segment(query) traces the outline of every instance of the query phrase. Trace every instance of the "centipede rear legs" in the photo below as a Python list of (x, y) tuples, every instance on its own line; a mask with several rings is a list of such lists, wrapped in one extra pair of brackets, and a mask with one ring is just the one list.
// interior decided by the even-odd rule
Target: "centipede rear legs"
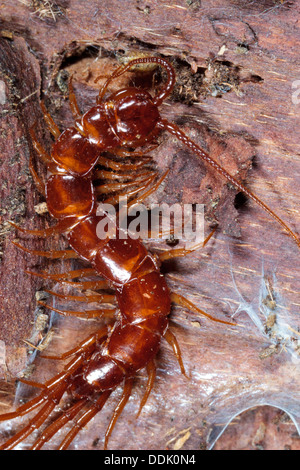
[[(64, 370), (43, 385), (28, 381), (28, 384), (42, 388), (43, 392), (36, 398), (34, 398), (20, 407), (14, 412), (3, 415), (1, 415), (0, 420), (4, 420), (16, 418), (27, 414), (37, 408), (43, 406), (40, 410), (21, 431), (7, 441), (0, 448), (9, 450), (13, 448), (31, 434), (33, 430), (42, 426), (51, 412), (61, 399), (63, 395), (66, 391), (71, 391), (76, 372), (88, 357), (92, 354), (94, 345), (99, 344), (106, 340), (108, 333), (108, 328), (103, 328), (90, 336), (77, 347), (59, 356), (51, 356), (43, 355), (44, 359), (63, 360), (73, 356), (75, 357), (65, 366)], [(78, 400), (46, 427), (30, 449), (35, 450), (39, 449), (57, 433), (65, 425), (72, 420), (74, 425), (57, 448), (62, 450), (67, 448), (76, 436), (81, 430), (103, 407), (113, 390), (108, 390), (101, 393), (98, 398), (91, 400), (84, 398)], [(130, 397), (134, 381), (134, 377), (129, 377), (124, 380), (123, 393), (113, 412), (111, 419), (106, 430), (104, 447), (106, 450), (108, 441), (116, 422), (124, 408)], [(147, 365), (148, 380), (145, 392), (142, 398), (138, 413), (136, 417), (138, 417), (148, 398), (154, 384), (156, 367), (152, 359)], [(76, 419), (80, 412), (87, 407), (86, 411)], [(170, 333), (166, 336), (169, 338)]]
[[(40, 395), (21, 406), (14, 412), (4, 414), (0, 416), (0, 421), (11, 419), (26, 415), (38, 407), (43, 406), (40, 410), (29, 422), (23, 429), (5, 442), (0, 448), (1, 450), (14, 448), (17, 444), (21, 442), (33, 432), (33, 430), (39, 428), (46, 420), (51, 412), (59, 402), (64, 394), (69, 388), (72, 381), (72, 375), (91, 354), (95, 343), (102, 343), (107, 337), (108, 332), (107, 328), (102, 328), (82, 342), (81, 341), (80, 345), (62, 356), (58, 359), (64, 359), (71, 356), (75, 357), (64, 367), (63, 371), (58, 374), (43, 385), (43, 390)], [(56, 432), (72, 417), (76, 408), (76, 415), (87, 403), (87, 399), (76, 402), (71, 413), (65, 415), (63, 420), (58, 417), (59, 427), (56, 419), (52, 425), (52, 431), (55, 427)], [(50, 433), (43, 432), (44, 437), (40, 436), (39, 445), (46, 443), (45, 435), (50, 439)], [(103, 400), (106, 395), (99, 397)], [(110, 394), (107, 394), (106, 400)]]

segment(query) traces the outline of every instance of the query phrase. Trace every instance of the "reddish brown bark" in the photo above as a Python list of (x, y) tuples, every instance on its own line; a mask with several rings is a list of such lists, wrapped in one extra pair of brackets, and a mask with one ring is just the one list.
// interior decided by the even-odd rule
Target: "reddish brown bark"
[[(294, 229), (299, 231), (299, 106), (294, 86), (298, 78), (299, 8), (296, 2), (267, 1), (263, 2), (189, 2), (182, 0), (175, 2), (138, 1), (80, 2), (54, 2), (50, 11), (43, 2), (7, 2), (1, 10), (1, 79), (5, 85), (1, 103), (1, 255), (1, 340), (5, 341), (8, 371), (0, 369), (10, 380), (24, 369), (28, 359), (24, 338), (35, 344), (50, 330), (57, 334), (48, 348), (72, 346), (79, 330), (84, 337), (95, 325), (61, 320), (54, 331), (49, 326), (47, 315), (42, 329), (35, 307), (34, 292), (44, 284), (24, 274), (24, 268), (67, 270), (67, 263), (48, 263), (20, 252), (9, 241), (17, 236), (6, 222), (11, 219), (28, 228), (38, 228), (52, 222), (46, 216), (37, 216), (34, 207), (42, 199), (37, 195), (28, 172), (29, 153), (33, 151), (29, 130), (35, 124), (38, 139), (48, 151), (51, 140), (43, 122), (39, 102), (41, 95), (61, 129), (69, 126), (72, 121), (66, 97), (67, 72), (74, 73), (74, 85), (81, 109), (87, 110), (94, 101), (99, 85), (94, 83), (96, 76), (109, 74), (117, 65), (115, 53), (159, 53), (174, 62), (179, 81), (171, 100), (162, 106), (162, 114), (170, 120), (175, 121), (230, 172), (246, 180), (248, 186)], [(148, 406), (137, 422), (131, 418), (140, 400), (142, 379), (138, 381), (133, 397), (115, 429), (110, 448), (171, 448), (196, 449), (205, 447), (222, 429), (223, 413), (219, 413), (217, 421), (210, 418), (223, 407), (232, 417), (247, 407), (268, 403), (278, 406), (286, 403), (292, 415), (300, 415), (292, 401), (296, 389), (297, 345), (299, 337), (299, 268), (297, 247), (269, 217), (251, 203), (237, 210), (233, 205), (237, 193), (169, 136), (164, 135), (160, 146), (152, 153), (160, 171), (170, 168), (167, 182), (149, 201), (204, 203), (208, 222), (218, 221), (219, 231), (206, 249), (177, 262), (167, 264), (169, 287), (182, 293), (210, 314), (223, 318), (242, 306), (254, 319), (256, 314), (267, 334), (263, 335), (244, 312), (237, 317), (240, 328), (231, 330), (205, 321), (180, 309), (174, 309), (173, 319), (187, 369), (191, 376), (189, 383), (179, 375), (179, 368), (164, 345), (158, 359), (159, 369), (157, 382)], [(77, 445), (81, 448), (101, 447), (104, 429), (112, 410), (111, 403), (84, 432)], [(264, 448), (300, 447), (292, 435), (280, 434), (276, 445), (268, 440)], [(27, 248), (48, 249), (59, 246), (57, 240), (25, 240)], [(133, 72), (114, 84), (117, 90), (132, 78), (138, 83), (145, 83), (145, 77)], [(229, 426), (216, 448), (234, 448)], [(37, 378), (43, 379), (45, 361), (36, 360)], [(280, 402), (277, 391), (281, 386), (291, 398)], [(271, 317), (266, 321), (259, 311), (266, 304)], [(4, 385), (8, 389), (7, 404), (12, 402), (14, 390), (11, 385)], [(48, 372), (51, 376), (60, 365), (47, 363)], [(256, 414), (268, 428), (268, 414)], [(278, 321), (283, 318), (290, 329), (278, 328)], [(155, 73), (155, 87), (164, 78)], [(43, 166), (35, 159), (39, 172), (43, 175)], [(236, 425), (244, 430), (242, 418)], [(247, 400), (240, 396), (248, 390)]]

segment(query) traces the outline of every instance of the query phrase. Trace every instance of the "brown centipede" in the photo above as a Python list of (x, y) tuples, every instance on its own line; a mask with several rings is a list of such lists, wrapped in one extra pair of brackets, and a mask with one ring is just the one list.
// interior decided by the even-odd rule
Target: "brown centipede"
[[(156, 373), (155, 358), (160, 346), (161, 338), (165, 338), (172, 347), (181, 369), (185, 373), (183, 362), (176, 338), (169, 328), (168, 318), (172, 302), (225, 324), (233, 323), (212, 318), (176, 292), (170, 292), (164, 277), (160, 272), (160, 262), (170, 258), (184, 256), (192, 251), (182, 248), (167, 251), (158, 256), (150, 253), (139, 239), (123, 239), (118, 230), (116, 238), (99, 239), (97, 235), (97, 224), (101, 218), (96, 211), (97, 193), (101, 194), (105, 202), (116, 205), (121, 192), (125, 192), (133, 204), (141, 202), (159, 186), (167, 174), (159, 178), (145, 166), (146, 159), (135, 160), (150, 150), (154, 140), (164, 129), (176, 137), (186, 146), (273, 217), (300, 246), (299, 239), (292, 231), (272, 210), (234, 178), (189, 138), (175, 125), (160, 116), (158, 107), (170, 94), (175, 84), (175, 72), (167, 60), (157, 57), (140, 57), (115, 70), (100, 90), (96, 105), (81, 116), (71, 84), (69, 94), (71, 109), (75, 119), (75, 125), (61, 133), (43, 105), (44, 116), (52, 134), (56, 139), (49, 157), (31, 131), (34, 148), (46, 165), (48, 171), (46, 185), (41, 181), (30, 161), (30, 170), (39, 190), (45, 195), (49, 212), (58, 222), (54, 227), (42, 230), (25, 230), (16, 226), (19, 230), (42, 237), (54, 234), (66, 233), (71, 250), (45, 252), (26, 250), (33, 254), (63, 259), (76, 256), (90, 263), (89, 273), (101, 276), (104, 280), (76, 283), (78, 287), (95, 289), (97, 293), (80, 296), (64, 296), (65, 299), (95, 301), (99, 303), (114, 302), (117, 308), (101, 308), (84, 312), (85, 317), (98, 318), (120, 311), (112, 328), (104, 327), (92, 334), (71, 350), (59, 356), (50, 356), (56, 360), (71, 358), (62, 371), (44, 384), (28, 381), (30, 385), (41, 387), (41, 393), (14, 411), (0, 416), (0, 421), (8, 420), (25, 415), (34, 410), (39, 410), (20, 431), (8, 439), (0, 448), (11, 449), (31, 434), (34, 429), (41, 427), (66, 392), (71, 394), (74, 403), (42, 431), (31, 449), (39, 449), (71, 420), (74, 424), (59, 445), (59, 449), (66, 449), (84, 426), (102, 409), (112, 392), (123, 382), (123, 394), (113, 413), (105, 435), (105, 449), (115, 424), (131, 394), (135, 375), (140, 370), (146, 367), (148, 375), (147, 387), (139, 408), (140, 413), (152, 389)], [(135, 87), (128, 87), (106, 97), (105, 93), (111, 81), (123, 74), (136, 64), (158, 64), (167, 71), (167, 82), (153, 98), (148, 92)], [(93, 186), (95, 164), (101, 164), (104, 170), (97, 170), (97, 177), (104, 181), (99, 188)], [(134, 157), (132, 162), (117, 162), (106, 153), (122, 157)], [(70, 280), (88, 271), (83, 269), (60, 277)], [(115, 289), (114, 295), (97, 292), (108, 287)], [(58, 313), (80, 316), (79, 312), (63, 312), (57, 309)], [(135, 173), (137, 189), (132, 184), (131, 172)], [(56, 279), (49, 274), (41, 274), (46, 280)]]

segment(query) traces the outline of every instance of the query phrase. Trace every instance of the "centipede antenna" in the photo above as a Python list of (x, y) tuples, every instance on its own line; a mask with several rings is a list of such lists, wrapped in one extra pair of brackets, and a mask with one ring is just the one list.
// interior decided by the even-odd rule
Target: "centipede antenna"
[(264, 203), (244, 186), (233, 177), (224, 169), (201, 148), (189, 138), (186, 134), (182, 132), (178, 126), (173, 123), (171, 123), (164, 119), (160, 120), (160, 126), (176, 137), (186, 146), (191, 149), (193, 153), (197, 155), (203, 160), (209, 164), (215, 171), (224, 177), (238, 189), (251, 199), (274, 219), (281, 225), (284, 229), (296, 242), (300, 248), (300, 241), (298, 237), (286, 224), (282, 219), (278, 216)]
[[(3, 449), (9, 450), (13, 449), (15, 446), (21, 442), (33, 432), (33, 430), (37, 429), (43, 424), (55, 407), (58, 401), (54, 400), (51, 400), (45, 404), (39, 412), (30, 420), (28, 424), (17, 433), (11, 438), (7, 440), (3, 446), (0, 446), (0, 449), (5, 450)], [(59, 396), (61, 399), (62, 392)]]

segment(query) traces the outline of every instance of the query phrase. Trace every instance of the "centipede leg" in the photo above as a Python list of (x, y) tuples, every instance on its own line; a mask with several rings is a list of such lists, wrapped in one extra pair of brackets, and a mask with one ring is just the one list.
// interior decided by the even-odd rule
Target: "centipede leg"
[(92, 302), (105, 303), (114, 304), (116, 300), (116, 296), (115, 295), (107, 294), (94, 293), (89, 294), (85, 294), (81, 296), (65, 294), (62, 294), (58, 293), (48, 290), (43, 290), (51, 295), (52, 295), (65, 300), (75, 301), (82, 302)]
[(45, 196), (45, 184), (38, 175), (33, 165), (33, 160), (32, 155), (30, 155), (29, 168), (31, 174), (35, 184), (39, 192), (44, 196)]
[(71, 111), (75, 120), (80, 119), (82, 115), (79, 109), (77, 102), (76, 96), (74, 92), (73, 83), (73, 78), (74, 77), (70, 76), (68, 87), (69, 87), (69, 100)]
[(216, 228), (211, 231), (211, 232), (206, 238), (203, 243), (195, 245), (193, 248), (189, 249), (182, 248), (164, 251), (163, 253), (158, 254), (158, 256), (161, 262), (165, 261), (166, 260), (178, 257), (183, 257), (199, 249), (199, 248), (203, 248), (208, 242), (216, 230)]
[(142, 185), (148, 182), (150, 183), (151, 182), (153, 177), (154, 177), (153, 173), (149, 172), (148, 172), (146, 177), (140, 180), (136, 179), (136, 181), (132, 182), (121, 183), (121, 182), (106, 183), (102, 185), (95, 186), (95, 190), (97, 195), (105, 194), (109, 194), (112, 192), (120, 191), (121, 190), (126, 189), (126, 193), (130, 194), (130, 188), (134, 188), (137, 184), (141, 184)]
[[(66, 281), (66, 283), (70, 279), (80, 278), (91, 275), (98, 275), (94, 268), (82, 268), (84, 269), (74, 270), (57, 274), (51, 274), (44, 272), (38, 273), (30, 271), (25, 271), (29, 274), (46, 279), (57, 281)], [(105, 289), (109, 288), (109, 282), (102, 280), (96, 281), (85, 281), (89, 283), (96, 284), (94, 288)], [(70, 283), (72, 284), (80, 284), (80, 282)], [(92, 288), (91, 286), (87, 288)]]
[(96, 402), (91, 404), (90, 408), (76, 421), (74, 426), (69, 432), (59, 446), (57, 450), (63, 450), (67, 449), (76, 436), (101, 409), (102, 409), (110, 395), (112, 391), (108, 390), (103, 392)]
[[(119, 202), (119, 198), (123, 196), (125, 196), (128, 198), (130, 198), (134, 196), (140, 192), (148, 188), (154, 180), (155, 179), (155, 175), (146, 180), (146, 182), (137, 188), (133, 189), (129, 191), (121, 192), (113, 196), (109, 197), (103, 201), (102, 200), (103, 203), (116, 204)], [(129, 202), (128, 207), (133, 204), (133, 202)], [(152, 192), (156, 190), (154, 188)]]
[(74, 218), (70, 218), (66, 219), (63, 219), (58, 221), (58, 222), (55, 226), (40, 230), (37, 230), (25, 229), (19, 226), (13, 222), (12, 221), (8, 221), (8, 223), (18, 230), (23, 233), (29, 234), (40, 237), (45, 238), (55, 234), (61, 234), (71, 229), (74, 224), (75, 223)]
[(38, 141), (33, 127), (31, 127), (29, 131), (30, 133), (34, 149), (35, 149), (43, 163), (47, 164), (51, 162), (51, 158), (47, 153), (42, 146)]
[(147, 197), (157, 190), (160, 185), (166, 177), (169, 172), (169, 170), (167, 170), (152, 187), (148, 190), (131, 201), (129, 202), (127, 206), (128, 208), (133, 205), (138, 204), (144, 200)]
[(22, 245), (14, 241), (12, 241), (13, 244), (22, 250), (32, 255), (40, 256), (45, 257), (51, 259), (76, 259), (78, 258), (78, 254), (73, 250), (54, 250), (48, 251), (32, 250), (28, 249)]
[(116, 311), (116, 309), (100, 309), (90, 310), (76, 311), (64, 310), (58, 309), (41, 301), (37, 302), (44, 307), (56, 312), (64, 316), (73, 316), (87, 318), (100, 318), (104, 316), (110, 316), (115, 315)]
[(64, 280), (64, 278), (65, 274), (68, 279), (68, 273), (57, 274), (58, 277), (55, 275), (51, 275), (47, 273), (41, 273), (33, 272), (29, 270), (25, 270), (26, 273), (40, 278), (54, 280), (60, 283), (80, 289), (84, 290), (91, 289), (107, 289), (110, 287), (108, 283), (108, 282), (102, 280), (96, 281), (77, 281), (71, 282), (73, 281)]
[(36, 397), (30, 400), (16, 409), (18, 410), (0, 415), (0, 422), (10, 420), (25, 415), (29, 413), (47, 401), (51, 393), (57, 388), (59, 384), (63, 384), (65, 390), (67, 387), (67, 382), (68, 376), (72, 374), (81, 364), (84, 360), (87, 353), (89, 353), (96, 340), (107, 334), (107, 329), (105, 328), (93, 334), (83, 342), (75, 349), (70, 352), (77, 355), (64, 367), (63, 371), (54, 376), (54, 377), (44, 384), (43, 388), (44, 390)]
[[(18, 444), (31, 434), (33, 431), (41, 426), (47, 418), (58, 402), (53, 401), (46, 404), (40, 411), (29, 423), (29, 424), (20, 431), (14, 436), (10, 439), (2, 446), (0, 448), (2, 450), (7, 449), (5, 450), (10, 450), (14, 448)], [(61, 394), (60, 397), (61, 399)]]
[(29, 380), (22, 378), (18, 378), (18, 382), (20, 382), (33, 387), (42, 389), (46, 389), (46, 386), (44, 384), (37, 382)]
[(68, 358), (73, 355), (79, 355), (84, 354), (94, 343), (100, 344), (106, 339), (109, 331), (109, 329), (107, 326), (102, 328), (95, 333), (91, 334), (89, 337), (84, 340), (76, 347), (62, 354), (57, 356), (53, 355), (46, 355), (42, 354), (39, 356), (46, 359), (57, 360), (64, 360)]
[(83, 290), (92, 289), (97, 289), (101, 290), (102, 289), (106, 289), (110, 287), (108, 283), (105, 281), (100, 280), (98, 281), (85, 281), (77, 282), (79, 281), (74, 282), (70, 281), (58, 281), (70, 286)]
[(83, 399), (77, 402), (68, 409), (61, 414), (57, 419), (46, 428), (35, 442), (31, 448), (31, 450), (38, 450), (42, 448), (44, 444), (48, 441), (66, 424), (70, 421), (74, 419), (76, 415), (77, 415), (86, 404), (87, 400)]
[(185, 308), (195, 313), (200, 314), (216, 322), (225, 324), (233, 326), (237, 325), (236, 324), (231, 322), (221, 320), (214, 317), (208, 314), (199, 308), (187, 299), (179, 294), (175, 293), (176, 292), (171, 292), (170, 295), (171, 301), (176, 304)]
[(187, 137), (184, 133), (176, 124), (168, 122), (169, 121), (163, 119), (159, 122), (158, 126), (176, 137), (196, 155), (206, 162), (220, 175), (224, 177), (234, 186), (242, 192), (264, 210), (271, 217), (278, 222), (281, 226), (297, 244), (300, 248), (300, 240), (297, 234), (294, 233), (280, 217), (276, 214), (260, 199), (232, 176), (201, 148), (194, 142)]
[[(96, 275), (97, 273), (95, 269), (93, 268), (81, 268), (83, 269), (74, 270), (62, 273), (56, 274), (41, 273), (45, 279), (60, 280), (65, 280), (79, 278), (90, 275)], [(105, 284), (106, 286), (108, 282), (102, 281), (106, 283)]]
[(151, 151), (155, 150), (159, 145), (160, 144), (156, 143), (154, 144), (148, 144), (144, 146), (143, 151), (140, 149), (129, 152), (125, 149), (119, 148), (121, 149), (117, 149), (113, 152), (117, 155), (121, 157), (134, 157), (132, 158), (138, 157), (142, 157)]
[(57, 139), (60, 135), (61, 133), (58, 127), (51, 116), (48, 112), (45, 105), (43, 101), (41, 102), (41, 106), (43, 113), (45, 121), (52, 135)]
[[(98, 159), (98, 164), (104, 166), (105, 168), (109, 168), (115, 171), (133, 171), (136, 169), (141, 167), (152, 161), (152, 157), (146, 157), (140, 158), (137, 162), (133, 163), (127, 163), (111, 160), (111, 159), (100, 156)], [(126, 156), (128, 159), (128, 154), (124, 150), (124, 155), (121, 156)]]
[[(0, 449), (11, 449), (33, 432), (33, 430), (41, 426), (48, 417), (54, 408), (59, 402), (69, 385), (69, 376), (77, 370), (91, 352), (95, 342), (102, 341), (106, 338), (108, 329), (104, 328), (91, 335), (76, 348), (64, 354), (62, 358), (75, 354), (75, 356), (65, 367), (63, 371), (54, 377), (44, 385), (41, 385), (43, 389), (40, 395), (34, 398), (27, 403), (19, 407), (16, 411), (0, 415), (0, 421), (9, 420), (27, 414), (35, 409), (45, 403), (38, 413), (29, 421), (29, 423), (14, 436), (5, 442)], [(58, 427), (56, 423), (50, 432), (46, 433), (46, 437), (50, 437), (51, 432), (55, 433)], [(111, 392), (109, 391), (107, 397), (103, 394), (101, 399), (105, 398), (102, 404), (102, 407)], [(96, 412), (100, 409), (98, 401), (96, 404)], [(78, 412), (81, 405), (77, 404), (76, 408)], [(63, 425), (63, 420), (58, 423)], [(34, 386), (39, 385), (34, 382)]]
[(125, 380), (124, 387), (122, 396), (113, 413), (113, 415), (106, 431), (105, 436), (104, 449), (106, 451), (109, 438), (112, 432), (117, 420), (122, 412), (131, 394), (133, 383), (133, 378), (131, 377), (126, 379)]
[(172, 333), (170, 329), (167, 329), (167, 330), (164, 335), (164, 337), (168, 343), (172, 348), (175, 355), (178, 361), (182, 374), (186, 376), (186, 374), (182, 359), (182, 357), (179, 345), (177, 341), (176, 336)]
[(5, 413), (0, 415), (0, 421), (4, 421), (14, 419), (20, 416), (22, 416), (29, 413), (38, 407), (43, 403), (45, 402), (46, 398), (46, 393), (41, 393), (41, 394), (22, 405), (16, 410), (12, 412)]
[(136, 416), (136, 418), (138, 418), (142, 410), (142, 409), (146, 403), (151, 391), (153, 387), (156, 376), (156, 367), (155, 362), (154, 360), (150, 360), (146, 366), (148, 375), (148, 380), (145, 393), (144, 394), (140, 404), (139, 410)]

